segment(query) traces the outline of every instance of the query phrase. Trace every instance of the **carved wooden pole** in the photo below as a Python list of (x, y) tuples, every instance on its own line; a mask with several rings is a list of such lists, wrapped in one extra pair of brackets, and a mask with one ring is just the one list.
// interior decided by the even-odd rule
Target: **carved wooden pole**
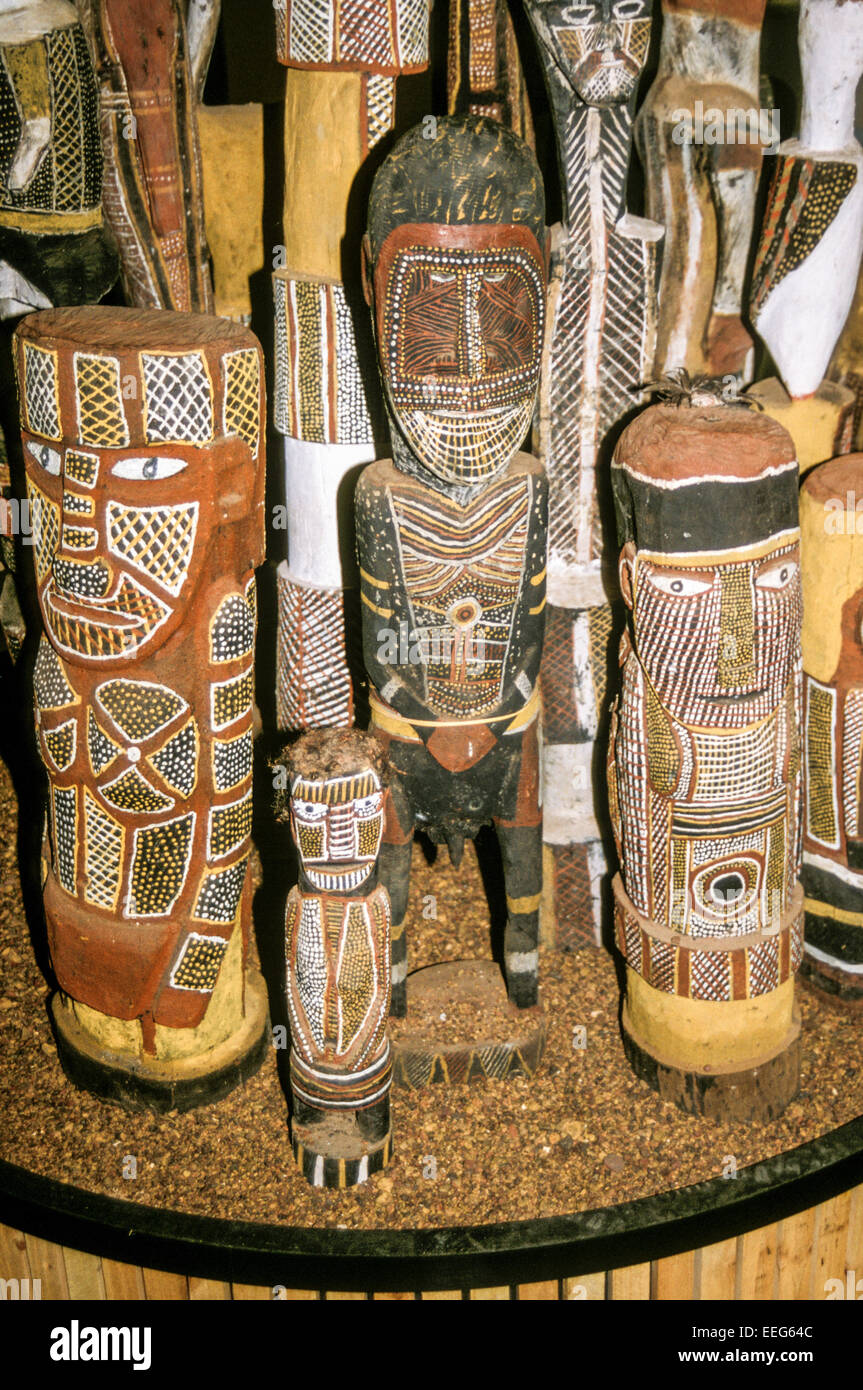
[(34, 519), (36, 583), (44, 625), (34, 680), (38, 742), (50, 781), (50, 870), (44, 890), (49, 946), (60, 990), (51, 1004), (64, 1068), (76, 1083), (124, 1103), (158, 1109), (184, 1108), (218, 1098), (259, 1065), (266, 1043), (266, 996), (258, 974), (247, 970), (251, 886), (247, 878), (252, 810), (252, 729), (256, 567), (263, 559), (263, 363), (258, 341), (244, 328), (213, 317), (127, 309), (86, 308), (48, 311), (26, 318), (16, 332), (16, 356), (28, 493)]
[(0, 164), (0, 318), (13, 317), (32, 309), (101, 299), (117, 277), (117, 253), (105, 230), (102, 215), (102, 153), (100, 145), (98, 91), (86, 40), (74, 5), (63, 0), (38, 0), (26, 5), (19, 0), (0, 0), (0, 124), (4, 136)]
[(863, 152), (854, 135), (854, 98), (863, 67), (863, 7), (858, 0), (801, 0), (799, 42), (803, 84), (803, 102), (799, 137), (779, 146), (752, 279), (751, 321), (770, 351), (788, 395), (772, 379), (753, 388), (749, 393), (793, 434), (802, 468), (851, 449), (853, 399), (846, 390), (822, 382), (853, 299), (863, 248)]
[(635, 132), (645, 171), (648, 215), (665, 227), (654, 374), (658, 376), (683, 367), (691, 373), (736, 374), (748, 381), (752, 375), (752, 341), (741, 318), (763, 144), (772, 140), (771, 113), (759, 120), (759, 47), (765, 0), (663, 0), (659, 70), (635, 122)]
[(392, 1056), (386, 1028), (390, 1005), (390, 907), (386, 889), (377, 883), (377, 864), (384, 824), (385, 762), (379, 743), (365, 734), (340, 730), (311, 732), (283, 752), (291, 776), (284, 795), (278, 798), (277, 816), (290, 822), (300, 861), (300, 881), (289, 893), (286, 914), (286, 984), (291, 1033), (292, 1146), (297, 1164), (312, 1186), (343, 1187), (357, 1184), (389, 1163), (392, 1150), (389, 1095), (392, 1081)]
[(361, 0), (276, 0), (277, 57), (286, 65), (284, 258), (274, 276), (276, 332), (275, 423), (283, 436), (287, 553), (278, 570), (279, 613), (276, 702), (278, 727), (300, 729), (353, 723), (353, 688), (345, 645), (344, 590), (356, 590), (350, 503), (353, 471), (378, 456), (385, 436), (372, 343), (355, 270), (362, 231), (356, 181), (372, 150), (394, 125), (397, 74), (421, 71), (428, 63), (428, 0), (387, 0), (373, 7)]
[(657, 256), (662, 227), (626, 213), (625, 193), (636, 88), (650, 38), (650, 0), (633, 0), (619, 20), (607, 0), (573, 6), (561, 0), (526, 0), (525, 7), (536, 33), (554, 116), (563, 186), (565, 225), (556, 279), (552, 289), (539, 412), (539, 444), (549, 483), (548, 625), (542, 671), (545, 870), (545, 904), (553, 921), (551, 936), (562, 946), (599, 942), (608, 865), (597, 810), (604, 800), (598, 763), (607, 721), (606, 699), (612, 616), (608, 595), (616, 590), (604, 536), (609, 519), (607, 438), (615, 423), (635, 406), (654, 361)]
[(793, 978), (802, 954), (803, 898), (800, 882), (801, 604), (796, 460), (791, 439), (775, 421), (723, 403), (718, 382), (715, 406), (651, 406), (626, 428), (616, 447), (613, 475), (621, 544), (621, 586), (633, 620), (621, 643), (622, 693), (615, 705), (609, 761), (609, 790), (621, 869), (614, 881), (617, 943), (627, 962), (623, 1038), (631, 1066), (662, 1095), (690, 1111), (727, 1119), (771, 1119), (794, 1097), (798, 1083), (798, 1035)]
[(137, 306), (209, 313), (214, 310), (204, 223), (203, 197), (196, 115), (196, 93), (190, 62), (182, 0), (86, 0), (101, 87), (102, 141), (105, 158), (105, 213), (120, 246), (123, 284), (128, 302)]
[(488, 116), (506, 125), (534, 147), (534, 129), (508, 0), (449, 0), (449, 30), (447, 60), (447, 106), (451, 114), (467, 113)]
[(805, 953), (801, 974), (829, 998), (863, 1008), (863, 825), (860, 774), (863, 751), (863, 645), (860, 626), (863, 613), (863, 505), (863, 454), (853, 454), (824, 464), (809, 473), (800, 492), (800, 509), (804, 612), (803, 632), (805, 767), (802, 881), (805, 894)]
[(374, 178), (364, 254), (395, 456), (364, 469), (356, 491), (365, 662), (372, 687), (372, 726), (388, 750), (393, 777), (381, 872), (393, 906), (393, 1014), (407, 1008), (405, 921), (413, 830), (420, 826), (460, 860), (464, 839), (492, 820), (501, 845), (508, 909), (504, 954), (509, 997), (520, 1008), (537, 1003), (537, 939), (541, 885), (541, 813), (538, 796), (537, 680), (544, 626), (547, 510), (545, 476), (537, 459), (518, 451), (532, 418), (539, 378), (545, 295), (546, 233), (541, 175), (528, 147), (504, 127), (484, 117), (438, 118), (432, 138), (419, 126), (400, 141)]

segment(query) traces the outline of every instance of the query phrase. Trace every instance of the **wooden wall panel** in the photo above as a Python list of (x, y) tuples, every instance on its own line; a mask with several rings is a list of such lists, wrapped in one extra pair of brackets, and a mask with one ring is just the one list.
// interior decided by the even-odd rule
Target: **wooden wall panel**
[(42, 1300), (148, 1300), (374, 1301), (513, 1301), (603, 1300), (632, 1301), (762, 1300), (777, 1301), (824, 1299), (827, 1279), (844, 1279), (849, 1269), (863, 1280), (863, 1185), (798, 1215), (695, 1251), (611, 1270), (528, 1284), (433, 1292), (353, 1292), (290, 1289), (281, 1285), (236, 1284), (145, 1269), (56, 1245), (48, 1241), (0, 1224), (0, 1280), (40, 1280)]

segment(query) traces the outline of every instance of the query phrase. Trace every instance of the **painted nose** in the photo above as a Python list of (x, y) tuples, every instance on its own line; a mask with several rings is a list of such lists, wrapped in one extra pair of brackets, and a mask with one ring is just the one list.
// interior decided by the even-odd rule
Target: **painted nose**
[(754, 627), (754, 607), (752, 575), (748, 567), (721, 573), (720, 635), (717, 676), (719, 685), (728, 688), (751, 685), (755, 680)]
[(478, 304), (479, 277), (469, 274), (465, 279), (463, 308), (462, 313), (463, 357), (466, 367), (466, 375), (473, 380), (477, 380), (482, 377), (485, 365), (485, 353)]

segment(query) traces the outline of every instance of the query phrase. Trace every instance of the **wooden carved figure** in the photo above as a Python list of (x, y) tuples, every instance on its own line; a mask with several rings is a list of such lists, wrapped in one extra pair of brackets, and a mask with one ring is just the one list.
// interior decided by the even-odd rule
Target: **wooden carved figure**
[(538, 671), (544, 625), (547, 503), (544, 472), (536, 458), (517, 452), (531, 421), (539, 378), (546, 280), (544, 198), (537, 162), (520, 138), (486, 117), (437, 118), (434, 130), (418, 126), (400, 141), (376, 175), (370, 201), (365, 261), (394, 454), (362, 471), (356, 493), (357, 544), (361, 569), (364, 655), (371, 684), (373, 727), (388, 750), (391, 767), (390, 806), (381, 868), (393, 905), (393, 1014), (405, 1014), (407, 962), (404, 928), (413, 828), (421, 827), (459, 859), (465, 838), (493, 820), (503, 855), (508, 910), (505, 961), (509, 998), (521, 1008), (537, 1001), (537, 939), (541, 881), (541, 831), (537, 755)]
[(385, 760), (379, 743), (369, 735), (346, 729), (308, 732), (282, 755), (291, 764), (287, 790), (277, 797), (277, 817), (289, 819), (299, 858), (300, 878), (289, 894), (286, 913), (286, 985), (291, 1034), (290, 1081), (293, 1103), (292, 1142), (296, 1163), (313, 1186), (344, 1187), (359, 1183), (388, 1164), (391, 1156), (390, 1095), (393, 1062), (386, 1027), (390, 1004), (390, 907), (386, 889), (377, 883), (378, 859), (384, 826)]
[(773, 113), (759, 114), (759, 42), (766, 0), (663, 0), (659, 70), (635, 122), (636, 137), (645, 171), (648, 214), (665, 227), (654, 376), (684, 367), (692, 373), (734, 374), (751, 380), (753, 361), (752, 340), (741, 318), (763, 144), (773, 139)]
[(469, 113), (489, 116), (508, 126), (534, 147), (534, 130), (510, 7), (509, 0), (449, 0), (449, 27), (447, 61), (447, 106), (451, 114)]
[(863, 1007), (863, 804), (860, 775), (863, 752), (863, 520), (863, 455), (857, 453), (828, 462), (808, 473), (800, 493), (800, 514), (803, 582), (804, 752), (803, 885), (805, 896), (805, 950), (801, 974), (831, 1000)]
[(51, 868), (43, 891), (49, 944), (59, 990), (52, 1003), (62, 1062), (72, 1080), (107, 1096), (156, 1109), (183, 1108), (218, 1097), (258, 1065), (266, 1042), (266, 998), (258, 975), (247, 971), (251, 888), (247, 877), (252, 811), (253, 664), (256, 615), (254, 568), (263, 561), (263, 371), (260, 345), (246, 329), (222, 319), (164, 311), (92, 308), (43, 311), (21, 322), (15, 346), (28, 493), (34, 519), (36, 583), (44, 628), (33, 677), (38, 741), (50, 782), (49, 832)]
[(803, 102), (799, 138), (780, 144), (753, 273), (750, 314), (792, 398), (811, 396), (821, 384), (853, 298), (863, 247), (863, 150), (854, 135), (855, 94), (863, 68), (863, 6), (856, 0), (801, 0), (799, 42), (803, 84)]
[(39, 307), (99, 300), (117, 279), (117, 253), (102, 221), (102, 156), (99, 134), (99, 98), (90, 55), (75, 6), (67, 0), (0, 0), (0, 318), (12, 317)]
[(794, 976), (802, 953), (802, 891), (799, 885), (800, 823), (801, 602), (796, 462), (791, 439), (776, 421), (723, 402), (718, 381), (714, 404), (651, 406), (626, 428), (616, 448), (613, 476), (621, 540), (621, 587), (633, 619), (621, 642), (622, 690), (613, 716), (609, 768), (610, 799), (621, 868), (614, 881), (617, 943), (626, 960), (624, 1043), (635, 1073), (687, 1110), (727, 1119), (768, 1119), (780, 1112), (798, 1088), (798, 1024), (793, 1007)]
[(543, 658), (543, 769), (548, 902), (561, 946), (599, 941), (606, 858), (595, 807), (602, 783), (596, 766), (604, 728), (612, 613), (608, 597), (615, 589), (613, 568), (606, 572), (614, 544), (603, 540), (610, 513), (607, 478), (609, 430), (638, 403), (640, 387), (651, 376), (655, 337), (655, 293), (662, 226), (627, 214), (625, 200), (636, 89), (649, 44), (651, 0), (590, 0), (577, 6), (562, 0), (525, 0), (525, 9), (535, 31), (554, 116), (563, 189), (565, 226), (552, 290), (540, 402), (539, 450), (549, 481), (548, 627)]
[[(84, 0), (101, 85), (102, 141), (105, 158), (105, 213), (120, 246), (123, 285), (128, 303), (137, 306), (212, 313), (213, 299), (205, 231), (194, 78), (190, 65), (185, 19), (186, 4), (180, 0)], [(207, 54), (207, 45), (199, 33), (195, 50)]]
[(354, 606), (358, 582), (353, 559), (352, 473), (382, 453), (386, 436), (370, 332), (357, 273), (365, 197), (358, 194), (375, 148), (395, 125), (397, 76), (422, 71), (428, 64), (428, 0), (275, 0), (277, 53), (286, 73), (284, 255), (274, 274), (276, 337), (275, 424), (283, 439), (287, 551), (278, 569), (277, 724), (282, 729), (349, 726), (354, 719), (354, 693), (345, 636), (345, 605)]

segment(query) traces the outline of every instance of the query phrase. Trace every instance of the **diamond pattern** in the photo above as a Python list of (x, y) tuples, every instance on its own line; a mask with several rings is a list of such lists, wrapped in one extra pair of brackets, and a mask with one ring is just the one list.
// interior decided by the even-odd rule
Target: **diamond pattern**
[(55, 209), (60, 212), (80, 210), (84, 202), (84, 166), (82, 156), (82, 118), (81, 95), (75, 50), (74, 29), (66, 28), (53, 31), (50, 46), (50, 67), (53, 92), (52, 149), (55, 174)]
[(141, 353), (144, 380), (146, 437), (150, 443), (204, 443), (212, 440), (214, 432), (212, 387), (203, 354), (195, 353), (176, 355)]
[(58, 441), (61, 435), (57, 376), (57, 353), (40, 348), (25, 340), (24, 347), (25, 373), (25, 393), (28, 428), (32, 433)]
[(85, 898), (87, 902), (108, 911), (116, 910), (120, 886), (120, 873), (123, 855), (124, 830), (121, 825), (99, 807), (86, 787), (84, 793), (85, 829), (85, 863), (86, 875)]
[(198, 514), (198, 503), (174, 508), (127, 508), (109, 501), (108, 508), (108, 543), (110, 551), (148, 577), (154, 579), (174, 596), (178, 594), (185, 580), (192, 554)]
[(223, 414), (225, 435), (238, 435), (250, 446), (254, 459), (258, 456), (260, 429), (260, 364), (256, 349), (243, 349), (224, 355), (225, 384)]
[(725, 1001), (730, 999), (730, 958), (727, 952), (691, 951), (690, 956), (690, 966), (691, 978), (690, 997), (711, 1000)]
[(129, 445), (129, 433), (121, 398), (119, 363), (116, 359), (104, 356), (74, 353), (79, 437), (83, 443), (104, 448), (123, 447)]

